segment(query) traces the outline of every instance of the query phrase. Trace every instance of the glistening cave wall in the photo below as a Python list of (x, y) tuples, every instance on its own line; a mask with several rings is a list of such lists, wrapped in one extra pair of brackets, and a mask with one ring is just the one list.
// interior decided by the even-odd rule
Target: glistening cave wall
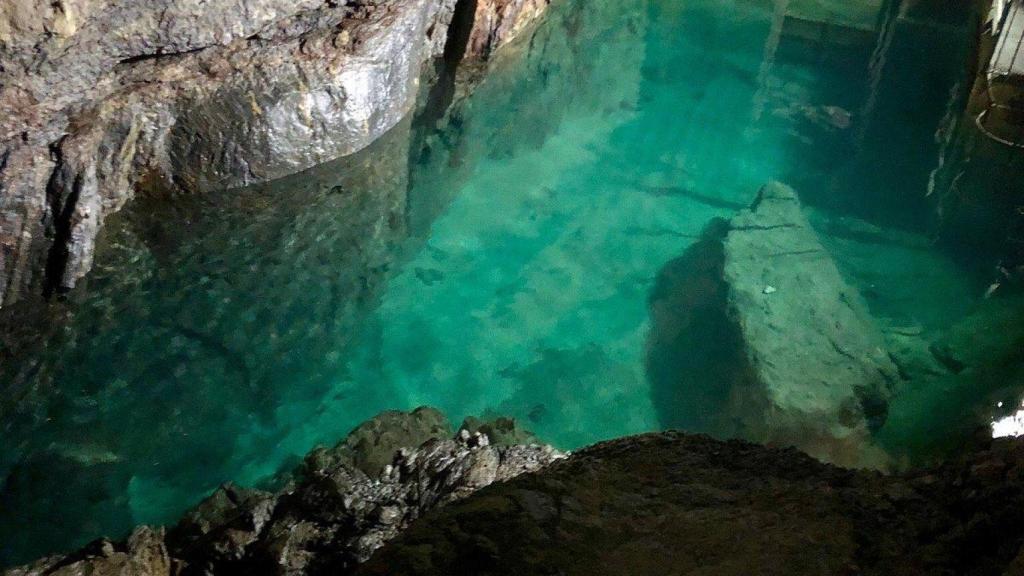
[[(0, 170), (0, 305), (73, 288), (92, 266), (97, 237), (106, 217), (120, 209), (139, 189), (198, 193), (272, 180), (362, 149), (398, 123), (414, 106), (425, 62), (442, 55), (457, 0), (358, 1), (316, 0), (162, 0), (142, 3), (131, 0), (61, 0), (40, 8), (31, 0), (16, 0), (0, 6)], [(549, 0), (485, 0), (476, 3), (468, 51), (482, 60), (542, 12)]]

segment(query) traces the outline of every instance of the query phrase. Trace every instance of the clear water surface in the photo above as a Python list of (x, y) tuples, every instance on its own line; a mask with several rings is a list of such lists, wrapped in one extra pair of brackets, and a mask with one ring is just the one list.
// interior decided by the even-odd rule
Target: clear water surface
[[(143, 198), (114, 221), (87, 286), (61, 308), (69, 319), (33, 352), (0, 369), (6, 381), (0, 452), (0, 565), (71, 547), (102, 534), (119, 535), (136, 523), (166, 523), (226, 479), (251, 486), (290, 466), (316, 443), (331, 443), (378, 411), (432, 404), (452, 416), (502, 414), (518, 417), (543, 438), (565, 449), (676, 424), (660, 410), (646, 361), (651, 328), (648, 299), (660, 270), (688, 247), (712, 217), (734, 215), (770, 178), (789, 182), (824, 220), (841, 214), (912, 233), (928, 233), (927, 180), (938, 156), (935, 134), (960, 74), (966, 32), (958, 14), (932, 21), (901, 15), (885, 4), (872, 11), (871, 31), (811, 39), (781, 33), (782, 13), (768, 0), (562, 0), (539, 29), (506, 53), (470, 99), (435, 131), (405, 122), (365, 152), (274, 183), (195, 198)], [(960, 316), (981, 293), (980, 281), (937, 250), (864, 248), (825, 238), (844, 272), (865, 294), (875, 314), (892, 323), (937, 330)]]

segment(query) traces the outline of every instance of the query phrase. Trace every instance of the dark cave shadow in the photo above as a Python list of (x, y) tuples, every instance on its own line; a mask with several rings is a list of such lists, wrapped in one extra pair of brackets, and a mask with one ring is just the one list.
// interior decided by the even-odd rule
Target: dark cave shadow
[(645, 369), (653, 404), (661, 427), (720, 435), (727, 433), (730, 424), (725, 416), (733, 386), (742, 375), (742, 342), (739, 331), (726, 312), (727, 287), (723, 279), (724, 251), (722, 241), (729, 225), (724, 219), (715, 219), (708, 224), (700, 240), (687, 249), (681, 256), (666, 263), (659, 272), (648, 299), (651, 327), (646, 341)]
[[(427, 132), (436, 130), (453, 103), (457, 85), (457, 76), (460, 66), (465, 58), (474, 25), (477, 6), (477, 0), (459, 0), (456, 4), (442, 56), (435, 64), (434, 72), (435, 79), (426, 96), (426, 101), (416, 120), (417, 128)], [(413, 154), (422, 153), (413, 146)]]

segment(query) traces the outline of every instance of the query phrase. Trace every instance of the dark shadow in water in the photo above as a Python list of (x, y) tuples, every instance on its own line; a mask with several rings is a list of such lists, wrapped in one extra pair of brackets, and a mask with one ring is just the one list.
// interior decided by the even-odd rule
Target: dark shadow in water
[(723, 279), (724, 254), (722, 241), (727, 231), (728, 222), (716, 218), (706, 228), (702, 238), (678, 258), (667, 263), (660, 271), (648, 300), (651, 322), (646, 348), (646, 371), (652, 398), (661, 426), (667, 428), (722, 434), (733, 428), (732, 423), (723, 420), (732, 389), (743, 378), (742, 342), (738, 329), (726, 314), (727, 287)]
[(477, 0), (459, 0), (456, 4), (441, 60), (435, 63), (436, 79), (431, 86), (426, 98), (426, 103), (415, 122), (427, 131), (433, 131), (448, 111), (454, 99), (458, 69), (465, 57), (475, 20)]

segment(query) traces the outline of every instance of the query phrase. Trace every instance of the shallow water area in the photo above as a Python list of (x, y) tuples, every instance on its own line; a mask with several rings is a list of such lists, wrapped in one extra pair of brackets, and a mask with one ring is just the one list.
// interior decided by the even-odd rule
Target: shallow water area
[[(613, 437), (672, 427), (708, 431), (698, 414), (709, 409), (671, 389), (653, 346), (651, 300), (663, 271), (697, 240), (713, 218), (729, 218), (752, 202), (765, 181), (780, 180), (796, 187), (809, 217), (846, 280), (860, 292), (880, 324), (917, 334), (941, 331), (966, 315), (983, 295), (987, 278), (963, 267), (929, 241), (928, 177), (938, 158), (935, 136), (961, 69), (967, 31), (954, 16), (903, 18), (884, 2), (837, 25), (835, 14), (801, 14), (837, 26), (832, 39), (793, 33), (786, 12), (767, 1), (563, 0), (539, 27), (503, 54), (488, 77), (437, 130), (408, 120), (364, 152), (273, 183), (196, 198), (144, 198), (117, 217), (87, 285), (64, 306), (69, 321), (0, 374), (14, 392), (0, 409), (4, 441), (0, 449), (0, 566), (75, 546), (103, 534), (120, 535), (137, 523), (169, 523), (224, 480), (252, 486), (290, 468), (317, 443), (334, 443), (357, 424), (383, 410), (436, 405), (456, 423), (469, 415), (510, 415), (557, 447), (571, 449)], [(933, 430), (920, 428), (907, 416), (907, 426), (884, 435), (891, 449), (928, 444)], [(891, 414), (909, 414), (918, 397), (896, 396)], [(691, 404), (682, 414), (662, 399)]]

